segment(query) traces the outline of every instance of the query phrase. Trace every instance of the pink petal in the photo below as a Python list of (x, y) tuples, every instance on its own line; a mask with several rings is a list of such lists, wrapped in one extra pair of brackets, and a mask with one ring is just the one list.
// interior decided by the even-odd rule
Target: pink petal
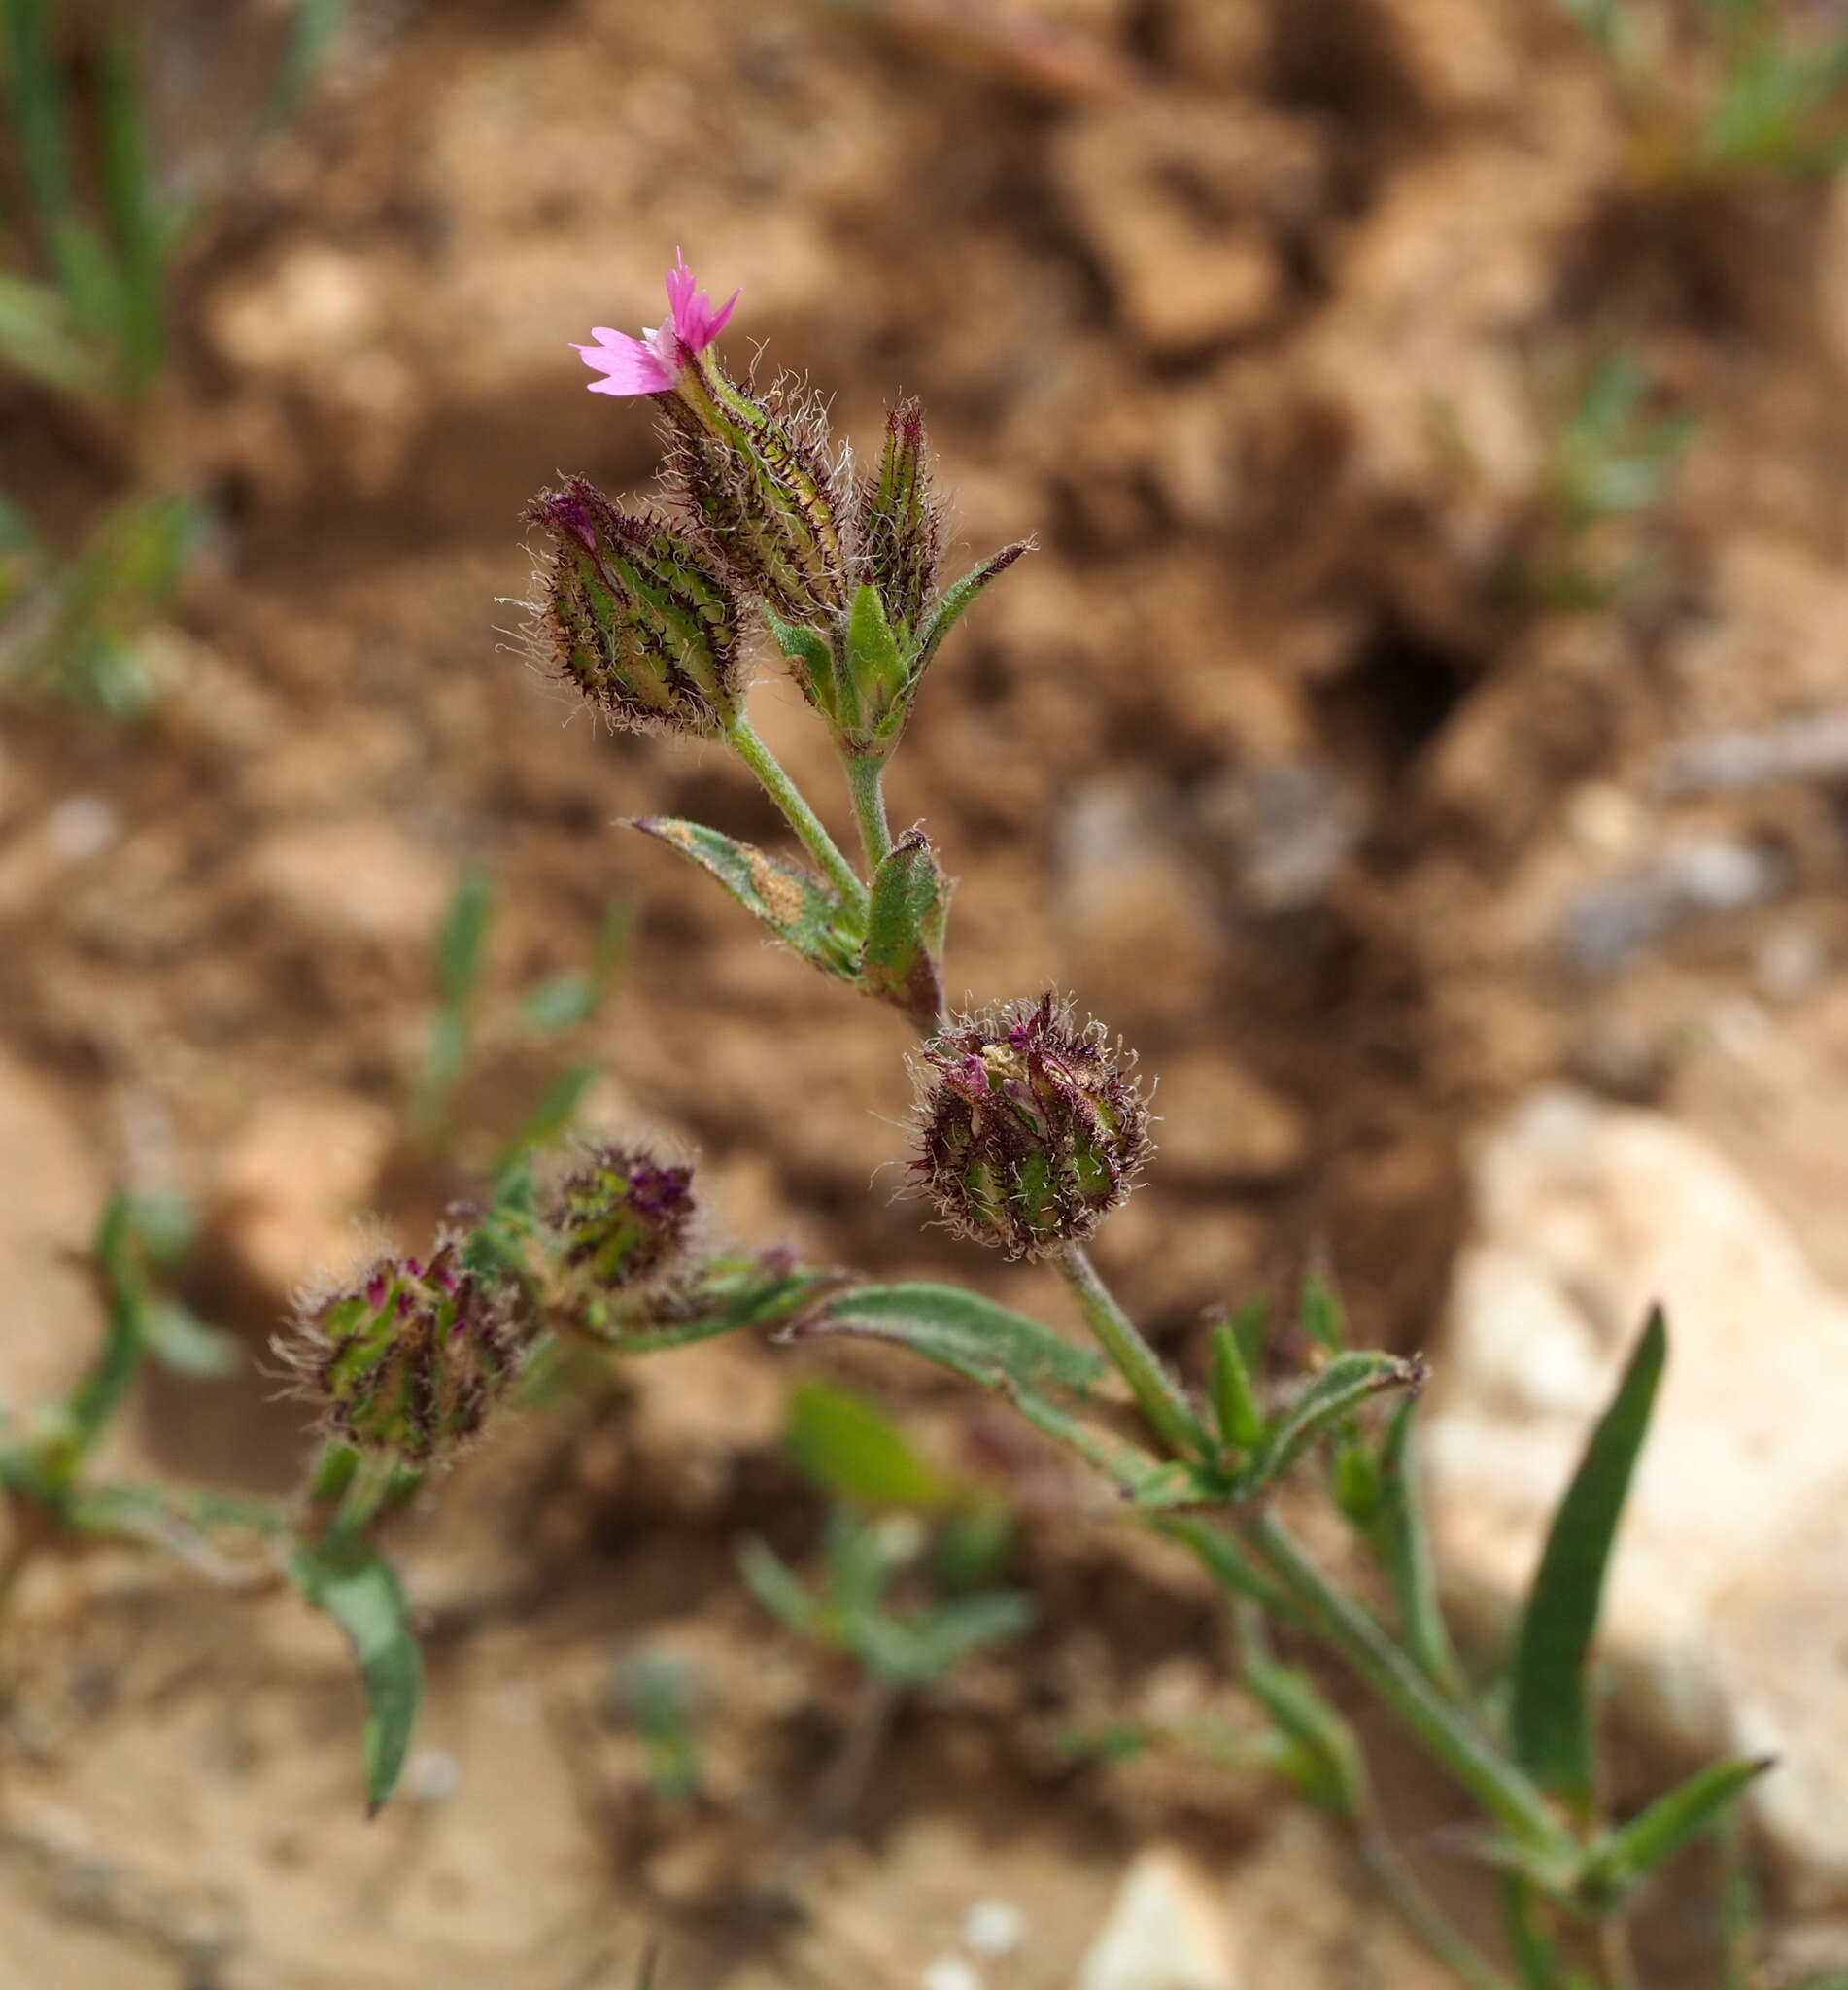
[(696, 292), (696, 279), (676, 248), (676, 263), (667, 274), (666, 284), (675, 333), (691, 353), (699, 353), (710, 345), (723, 329), (741, 292), (736, 290), (728, 303), (715, 312), (707, 292)]
[(608, 376), (590, 385), (589, 391), (616, 395), (653, 395), (670, 390), (673, 378), (646, 344), (628, 335), (597, 327), (598, 345), (575, 345), (586, 365)]

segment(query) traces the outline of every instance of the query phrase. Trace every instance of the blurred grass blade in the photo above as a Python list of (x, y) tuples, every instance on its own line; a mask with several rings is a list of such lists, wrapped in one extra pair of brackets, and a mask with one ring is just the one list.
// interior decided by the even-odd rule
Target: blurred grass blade
[(792, 1400), (784, 1449), (799, 1470), (823, 1488), (865, 1504), (937, 1508), (954, 1502), (958, 1490), (917, 1453), (902, 1430), (862, 1398), (826, 1383), (800, 1385)]
[(98, 1440), (129, 1393), (146, 1353), (144, 1318), (149, 1298), (132, 1250), (132, 1201), (124, 1191), (115, 1192), (104, 1210), (92, 1251), (108, 1295), (109, 1313), (104, 1342), (92, 1366), (72, 1390), (67, 1405), (70, 1439), (70, 1476)]
[(204, 1322), (185, 1305), (169, 1300), (156, 1300), (147, 1306), (141, 1322), (149, 1354), (170, 1372), (196, 1379), (221, 1379), (237, 1371), (243, 1361), (243, 1346), (232, 1336)]
[(1584, 1886), (1591, 1901), (1600, 1911), (1719, 1819), (1748, 1785), (1775, 1765), (1772, 1758), (1728, 1758), (1703, 1767), (1651, 1804), (1629, 1823), (1605, 1835), (1589, 1852)]
[(462, 872), (443, 913), (437, 936), (436, 956), (438, 990), (445, 1003), (459, 1008), (470, 1001), (481, 976), (485, 959), (486, 941), (494, 910), (494, 884), (485, 867), (471, 865)]
[(63, 294), (53, 287), (0, 274), (0, 361), (47, 387), (75, 395), (92, 393), (102, 384), (103, 372), (91, 348), (79, 337)]
[(265, 121), (280, 121), (291, 114), (343, 29), (350, 10), (349, 0), (295, 0), (294, 17), (285, 53), (272, 88)]
[(739, 1544), (736, 1560), (742, 1579), (756, 1599), (791, 1632), (805, 1638), (816, 1634), (820, 1606), (804, 1586), (765, 1542), (754, 1536)]
[(161, 211), (143, 108), (138, 49), (131, 33), (112, 34), (101, 51), (98, 96), (101, 195), (114, 246), (118, 275), (113, 341), (118, 353), (119, 382), (125, 395), (136, 396), (151, 384), (164, 358), (166, 266), (172, 232)]
[(332, 1618), (344, 1632), (358, 1661), (366, 1707), (362, 1740), (367, 1814), (374, 1817), (389, 1799), (401, 1773), (418, 1713), (422, 1688), (422, 1660), (410, 1631), (406, 1600), (396, 1574), (373, 1547), (352, 1538), (319, 1545), (303, 1544), (291, 1559), (288, 1573), (307, 1601)]
[(516, 1163), (521, 1156), (559, 1138), (567, 1130), (601, 1074), (601, 1066), (588, 1062), (571, 1067), (549, 1082), (519, 1129), (496, 1170), (500, 1174)]
[(1556, 1513), (1520, 1630), (1512, 1669), (1511, 1740), (1517, 1762), (1544, 1787), (1585, 1811), (1592, 1798), (1595, 1737), (1587, 1668), (1607, 1567), (1635, 1462), (1641, 1450), (1666, 1356), (1666, 1329), (1661, 1310), (1657, 1307)]
[(76, 205), (76, 176), (69, 102), (51, 38), (55, 0), (0, 0), (0, 51), (14, 141), (51, 269), (74, 320), (83, 330), (110, 334), (116, 322), (120, 276), (101, 238), (82, 220)]
[(1454, 1699), (1462, 1694), (1461, 1675), (1439, 1603), (1418, 1471), (1416, 1436), (1420, 1398), (1411, 1395), (1395, 1407), (1381, 1449), (1380, 1500), (1374, 1530), (1382, 1562), (1393, 1595), (1405, 1648), (1434, 1685)]

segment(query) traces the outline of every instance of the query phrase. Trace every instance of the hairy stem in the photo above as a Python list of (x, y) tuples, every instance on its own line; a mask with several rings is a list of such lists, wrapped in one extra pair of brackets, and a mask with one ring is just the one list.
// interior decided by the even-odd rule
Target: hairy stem
[(727, 724), (726, 737), (836, 889), (850, 911), (864, 923), (868, 907), (868, 891), (803, 796), (740, 708)]
[(1175, 1454), (1183, 1457), (1197, 1456), (1202, 1444), (1201, 1428), (1180, 1386), (1100, 1279), (1081, 1244), (1064, 1245), (1054, 1260), (1072, 1287), (1087, 1323), (1108, 1355), (1127, 1383), (1149, 1426)]
[(1496, 1821), (1527, 1846), (1558, 1853), (1564, 1862), (1577, 1850), (1539, 1790), (1519, 1770), (1501, 1759), (1459, 1710), (1449, 1703), (1363, 1607), (1327, 1580), (1274, 1513), (1261, 1511), (1241, 1526), (1245, 1539), (1311, 1621), (1318, 1634), (1359, 1674), (1407, 1728)]
[(891, 837), (882, 788), (885, 762), (881, 759), (860, 756), (848, 756), (844, 763), (857, 822), (870, 872), (875, 871), (891, 848)]

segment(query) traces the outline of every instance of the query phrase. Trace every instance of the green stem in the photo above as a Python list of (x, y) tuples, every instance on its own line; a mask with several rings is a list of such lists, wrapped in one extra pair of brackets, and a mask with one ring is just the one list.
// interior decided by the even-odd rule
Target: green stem
[(1557, 1853), (1564, 1864), (1576, 1857), (1576, 1846), (1553, 1814), (1540, 1791), (1520, 1771), (1502, 1760), (1458, 1710), (1446, 1701), (1431, 1682), (1397, 1647), (1368, 1612), (1328, 1581), (1275, 1514), (1262, 1510), (1242, 1525), (1245, 1538), (1327, 1642), (1370, 1686), (1400, 1721), (1481, 1804), (1485, 1810), (1527, 1846)]
[(1075, 1293), (1089, 1327), (1126, 1382), (1150, 1428), (1180, 1457), (1198, 1457), (1205, 1445), (1204, 1434), (1180, 1387), (1098, 1276), (1081, 1245), (1066, 1244), (1054, 1259)]
[(870, 872), (875, 871), (890, 850), (892, 842), (882, 788), (885, 760), (856, 755), (846, 757), (844, 763), (857, 822)]
[(868, 891), (796, 786), (739, 708), (727, 725), (726, 738), (749, 769), (834, 886), (850, 911), (864, 924), (868, 907)]
[(1471, 1990), (1510, 1990), (1509, 1980), (1483, 1956), (1435, 1902), (1378, 1820), (1370, 1817), (1358, 1822), (1356, 1833), (1359, 1853), (1396, 1911), (1436, 1958)]

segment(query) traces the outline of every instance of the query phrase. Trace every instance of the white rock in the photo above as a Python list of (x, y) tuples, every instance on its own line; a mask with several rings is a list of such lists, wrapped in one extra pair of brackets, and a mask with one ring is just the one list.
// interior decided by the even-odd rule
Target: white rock
[(1005, 1956), (1019, 1948), (1025, 1926), (1021, 1911), (1010, 1901), (990, 1898), (978, 1901), (971, 1904), (964, 1917), (962, 1931), (963, 1943), (974, 1953), (989, 1957)]
[(1476, 1229), (1455, 1269), (1450, 1332), (1426, 1441), (1441, 1571), (1457, 1603), (1505, 1626), (1536, 1564), (1546, 1523), (1653, 1301), (1668, 1310), (1670, 1357), (1607, 1587), (1602, 1649), (1627, 1711), (1690, 1753), (1771, 1752), (1782, 1760), (1753, 1793), (1760, 1821), (1791, 1882), (1810, 1903), (1848, 1897), (1848, 1698), (1840, 1690), (1842, 1652), (1848, 1648), (1848, 1556), (1840, 1520), (1848, 1499), (1842, 1407), (1848, 1400), (1848, 1300), (1819, 1280), (1784, 1224), (1714, 1148), (1670, 1118), (1557, 1090), (1530, 1099), (1484, 1148), (1475, 1163)]
[(1105, 1924), (1079, 1965), (1076, 1990), (1236, 1990), (1238, 1979), (1230, 1952), (1226, 1911), (1215, 1893), (1189, 1859), (1171, 1847), (1155, 1846), (1139, 1853), (1122, 1878)]

